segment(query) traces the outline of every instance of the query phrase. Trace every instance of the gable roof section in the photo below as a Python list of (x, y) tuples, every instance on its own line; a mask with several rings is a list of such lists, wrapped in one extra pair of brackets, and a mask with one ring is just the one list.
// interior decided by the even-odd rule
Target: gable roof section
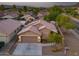
[(20, 18), (25, 18), (27, 20), (32, 19), (36, 19), (32, 16), (27, 14), (23, 16)]
[(5, 33), (7, 35), (11, 34), (13, 32), (19, 27), (21, 26), (21, 23), (12, 19), (6, 19), (8, 20), (4, 20), (0, 22), (0, 31), (1, 33)]
[(15, 18), (17, 16), (14, 17), (10, 15), (6, 15), (1, 18), (9, 18), (7, 19), (11, 18)]
[(42, 35), (41, 34), (35, 26), (30, 26), (23, 28), (18, 34), (18, 35), (27, 31), (31, 31), (38, 34), (38, 35)]
[[(44, 25), (42, 26), (45, 27), (50, 30), (54, 32), (57, 32), (57, 30), (55, 26), (55, 25), (43, 20), (37, 20), (35, 21), (34, 21), (30, 23), (27, 25), (25, 26), (35, 25), (40, 24)], [(39, 29), (40, 31), (40, 28)]]
[(27, 14), (21, 17), (22, 18), (27, 18), (32, 16)]

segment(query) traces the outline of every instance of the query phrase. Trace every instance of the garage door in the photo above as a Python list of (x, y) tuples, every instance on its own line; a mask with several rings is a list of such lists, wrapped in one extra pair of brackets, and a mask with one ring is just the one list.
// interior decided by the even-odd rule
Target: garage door
[(22, 36), (21, 38), (21, 42), (26, 43), (38, 43), (38, 41), (37, 36)]

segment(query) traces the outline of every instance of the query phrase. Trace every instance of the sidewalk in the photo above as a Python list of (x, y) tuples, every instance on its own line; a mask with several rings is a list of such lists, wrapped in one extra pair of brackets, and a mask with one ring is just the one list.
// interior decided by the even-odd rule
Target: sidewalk
[(75, 35), (77, 35), (74, 31), (70, 30), (71, 31), (67, 31), (65, 34), (64, 32), (65, 41), (67, 45), (70, 49), (67, 54), (69, 56), (75, 56), (79, 55), (79, 40), (78, 36)]
[(76, 30), (70, 30), (71, 33), (78, 39), (79, 39), (79, 34), (74, 31)]

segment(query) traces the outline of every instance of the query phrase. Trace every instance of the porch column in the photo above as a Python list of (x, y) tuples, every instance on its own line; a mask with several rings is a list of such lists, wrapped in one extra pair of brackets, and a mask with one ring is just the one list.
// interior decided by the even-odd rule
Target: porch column
[(19, 36), (19, 38), (18, 42), (21, 42), (21, 36)]
[(41, 42), (41, 38), (42, 37), (38, 36), (38, 42)]

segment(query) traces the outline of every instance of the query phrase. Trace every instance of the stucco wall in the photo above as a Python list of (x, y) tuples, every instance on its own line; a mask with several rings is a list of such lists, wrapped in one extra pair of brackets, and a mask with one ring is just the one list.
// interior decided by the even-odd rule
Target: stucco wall
[(6, 34), (2, 33), (0, 33), (0, 41), (5, 41), (3, 42), (8, 43), (12, 38), (13, 40), (13, 38), (21, 28), (20, 26), (19, 28), (18, 28), (13, 32), (9, 35), (7, 36)]
[(42, 34), (42, 39), (47, 39), (49, 34), (50, 34), (51, 31), (49, 29), (43, 28), (45, 29), (41, 29), (40, 31)]
[(13, 37), (16, 33), (17, 32), (15, 32), (11, 33), (11, 34), (7, 36), (6, 34), (0, 33), (0, 41), (5, 41), (3, 42), (8, 43)]
[(7, 36), (3, 33), (0, 33), (0, 36)]
[(19, 35), (19, 36), (22, 35), (30, 36), (30, 35), (34, 36), (33, 35), (37, 36), (39, 35), (35, 33), (30, 31), (26, 31), (28, 32), (25, 32)]
[(6, 41), (7, 37), (5, 36), (0, 36), (0, 41), (2, 41), (6, 43), (8, 43)]

